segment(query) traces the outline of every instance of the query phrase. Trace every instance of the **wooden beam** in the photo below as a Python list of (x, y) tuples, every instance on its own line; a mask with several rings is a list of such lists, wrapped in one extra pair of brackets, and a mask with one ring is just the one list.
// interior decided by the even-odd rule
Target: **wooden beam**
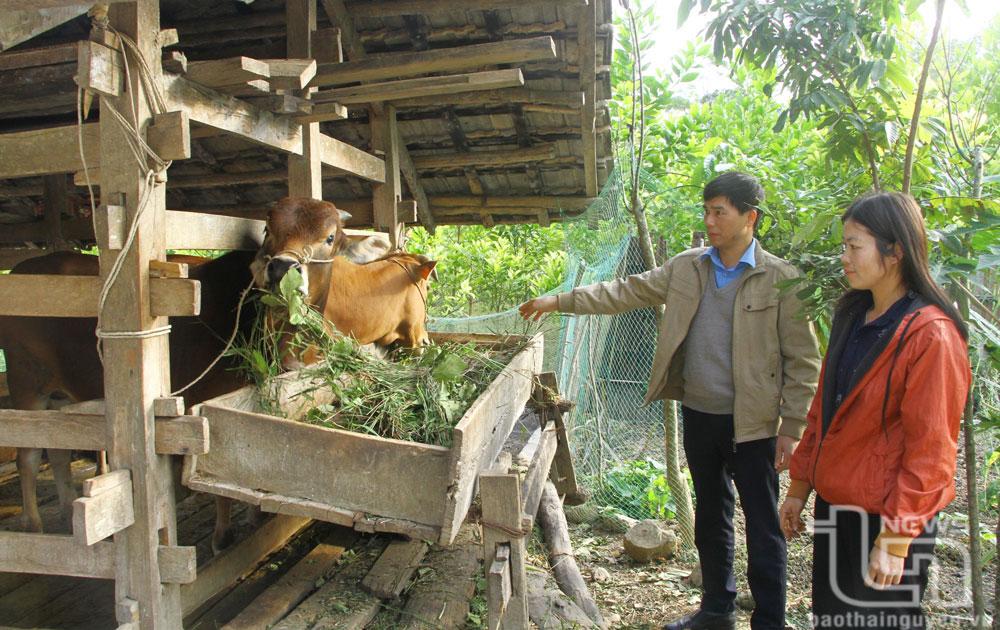
[[(347, 6), (351, 16), (355, 18), (387, 17), (403, 15), (412, 15), (469, 10), (476, 11), (485, 11), (506, 8), (519, 8), (524, 6), (523, 0), (450, 0), (443, 2), (436, 0), (374, 0), (367, 2), (354, 2)], [(589, 0), (548, 0), (544, 3), (548, 6), (569, 7), (585, 5)], [(596, 0), (590, 0), (591, 4)]]
[(278, 515), (273, 517), (255, 530), (243, 541), (210, 561), (199, 569), (195, 582), (181, 586), (181, 597), (183, 614), (187, 615), (228, 586), (237, 578), (256, 566), (260, 560), (283, 545), (290, 538), (309, 525), (313, 521), (301, 517)]
[(494, 524), (499, 527), (483, 527), (484, 567), (493, 567), (499, 553), (502, 563), (504, 553), (500, 550), (509, 546), (511, 591), (508, 605), (503, 608), (491, 602), (489, 606), (489, 627), (510, 630), (528, 627), (525, 537), (531, 534), (513, 535), (509, 532), (522, 530), (521, 496), (519, 477), (515, 474), (507, 474), (499, 469), (494, 469), (480, 475), (480, 491), (482, 506), (482, 518), (484, 522)]
[(79, 153), (79, 134), (82, 134), (84, 151), (89, 166), (94, 167), (100, 165), (100, 139), (99, 124), (90, 123), (82, 126), (79, 131), (76, 125), (58, 127), (5, 134), (0, 134), (0, 179), (57, 173), (75, 172), (83, 168)]
[(556, 59), (555, 43), (551, 37), (541, 37), (488, 43), (418, 52), (389, 53), (363, 60), (329, 64), (320, 64), (310, 86), (344, 85), (349, 83), (419, 76), (437, 72), (452, 72), (472, 70), (508, 63), (514, 64), (529, 61)]
[(520, 207), (532, 209), (543, 208), (553, 210), (584, 209), (596, 202), (597, 198), (585, 197), (512, 197), (494, 196), (482, 197), (460, 196), (433, 196), (428, 199), (432, 207), (471, 207), (476, 206), (509, 208), (510, 207)]
[(123, 72), (122, 59), (118, 51), (93, 41), (81, 40), (78, 44), (78, 61), (77, 82), (80, 88), (111, 96), (118, 96), (122, 93), (124, 76)]
[(256, 250), (262, 245), (265, 221), (244, 218), (219, 216), (189, 212), (167, 210), (166, 216), (167, 249), (230, 250)]
[(399, 168), (399, 148), (402, 141), (398, 131), (395, 107), (386, 106), (381, 114), (370, 110), (369, 117), (371, 132), (371, 144), (373, 151), (381, 151), (384, 155), (385, 175), (384, 182), (375, 186), (373, 193), (374, 225), (376, 229), (388, 232), (392, 249), (401, 246), (404, 226), (398, 215), (398, 203), (401, 199), (401, 174)]
[[(71, 535), (58, 535), (12, 532), (0, 532), (0, 572), (29, 573), (103, 579), (113, 579), (115, 575), (114, 545), (110, 542), (98, 542), (91, 546), (80, 545)], [(195, 547), (159, 546), (158, 555), (161, 572), (160, 579), (164, 584), (183, 584), (194, 580), (195, 568)]]
[(367, 54), (359, 36), (353, 25), (353, 21), (350, 16), (343, 0), (322, 0), (323, 7), (331, 23), (340, 29), (341, 38), (343, 43), (343, 47), (347, 49), (348, 55), (351, 60), (359, 60), (367, 58)]
[(321, 152), (321, 159), (323, 164), (370, 181), (378, 183), (384, 183), (386, 176), (386, 168), (384, 160), (374, 156), (346, 143), (326, 135), (320, 134)]
[(202, 85), (215, 88), (220, 88), (245, 84), (249, 81), (262, 80), (268, 80), (270, 76), (269, 66), (266, 62), (243, 56), (231, 58), (188, 62), (186, 75), (188, 79)]
[(320, 103), (334, 101), (344, 105), (359, 104), (469, 91), (486, 90), (519, 86), (525, 84), (520, 68), (507, 69), (461, 74), (388, 81), (322, 91), (315, 94), (313, 99)]
[(405, 150), (405, 145), (400, 137), (399, 144), (401, 149), (399, 153), (399, 164), (401, 173), (411, 193), (416, 201), (417, 209), (421, 224), (431, 235), (435, 233), (436, 225), (427, 196), (421, 183), (409, 151)]
[(591, 2), (591, 4), (580, 8), (578, 21), (579, 75), (580, 90), (584, 95), (584, 105), (581, 113), (581, 135), (583, 146), (583, 153), (585, 180), (585, 188), (587, 196), (596, 196), (598, 192), (597, 167), (596, 106), (596, 35), (597, 10), (596, 2)]
[(190, 127), (188, 114), (183, 111), (175, 111), (154, 115), (152, 124), (147, 129), (147, 143), (160, 159), (165, 161), (187, 159), (191, 157), (191, 146)]
[(301, 125), (286, 118), (250, 105), (236, 98), (225, 95), (176, 75), (165, 75), (160, 82), (168, 110), (185, 110), (191, 121), (240, 136), (246, 139), (284, 152), (298, 155), (302, 153)]
[[(292, 197), (302, 197), (322, 200), (322, 144), (318, 122), (302, 123), (302, 156), (290, 156), (287, 163), (288, 185), (288, 195)], [(312, 60), (312, 34), (316, 30), (317, 18), (316, 0), (287, 0), (285, 4), (286, 18), (286, 53), (289, 58), (304, 58)], [(296, 83), (297, 95), (306, 98), (310, 97), (310, 90), (301, 90), (309, 81)], [(315, 74), (316, 66), (314, 61), (310, 68), (310, 80)]]
[(108, 542), (98, 543), (92, 546), (82, 546), (73, 536), (9, 532), (0, 532), (0, 572), (31, 573), (50, 575), (64, 575), (89, 578), (114, 578), (115, 552), (113, 544)]
[(532, 103), (543, 105), (555, 106), (578, 110), (582, 107), (584, 100), (581, 92), (568, 92), (549, 90), (537, 90), (524, 87), (512, 87), (502, 89), (455, 93), (435, 96), (401, 99), (392, 103), (401, 108), (418, 107), (438, 107), (446, 105), (461, 105), (474, 106), (478, 105), (525, 104)]
[[(74, 0), (6, 0), (4, 4), (4, 9), (8, 11), (20, 10), (31, 11), (36, 11), (40, 9), (63, 8), (71, 8), (84, 7), (77, 15), (84, 13), (89, 9), (92, 3), (88, 1)], [(120, 2), (127, 2), (131, 0), (101, 0), (106, 4), (110, 4)]]
[(88, 494), (73, 501), (73, 536), (80, 544), (88, 546), (106, 538), (134, 524), (135, 516), (133, 509), (133, 502), (131, 476), (127, 469), (120, 469), (100, 476), (108, 479), (98, 484), (98, 488), (91, 487)]
[(0, 16), (0, 51), (6, 50), (20, 43), (28, 40), (86, 12), (89, 7), (88, 3), (78, 2), (59, 2), (55, 0), (43, 0), (39, 3), (29, 3), (24, 0), (10, 0), (4, 3), (3, 12)]
[(64, 63), (75, 62), (78, 58), (78, 50), (76, 41), (71, 43), (14, 51), (7, 51), (0, 55), (0, 71)]
[(453, 169), (465, 166), (500, 166), (545, 160), (555, 158), (556, 154), (555, 146), (550, 144), (512, 150), (488, 151), (483, 151), (417, 156), (413, 158), (415, 167), (419, 170)]
[(265, 59), (259, 60), (267, 65), (270, 76), (269, 82), (272, 89), (300, 90), (306, 87), (315, 75), (317, 66), (316, 60), (311, 58), (305, 59), (290, 59)]
[(345, 120), (348, 116), (348, 109), (338, 103), (324, 103), (314, 105), (309, 113), (305, 113), (293, 115), (293, 118), (300, 123), (317, 122), (322, 122), (334, 120)]
[[(60, 448), (68, 450), (107, 450), (107, 440), (104, 434), (106, 423), (104, 416), (86, 412), (38, 411), (0, 409), (0, 420), (5, 431), (0, 435), (0, 445), (29, 448)], [(156, 417), (155, 422), (156, 431), (155, 449), (158, 454), (186, 455), (208, 452), (207, 419), (196, 416)]]

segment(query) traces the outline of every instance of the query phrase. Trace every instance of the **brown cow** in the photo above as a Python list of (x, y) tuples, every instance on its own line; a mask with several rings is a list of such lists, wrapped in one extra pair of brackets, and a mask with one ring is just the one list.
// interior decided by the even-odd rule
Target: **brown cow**
[[(287, 198), (279, 201), (268, 213), (266, 238), (253, 265), (254, 278), (259, 287), (270, 288), (277, 286), (290, 268), (296, 268), (303, 278), (299, 289), (307, 298), (308, 303), (324, 315), (324, 319), (345, 335), (353, 336), (361, 344), (397, 345), (414, 348), (427, 342), (425, 325), (428, 278), (434, 271), (437, 262), (415, 254), (390, 254), (367, 264), (359, 265), (337, 254), (344, 246), (343, 222), (351, 215), (336, 208), (331, 202)], [(293, 359), (285, 367), (295, 365)]]
[[(0, 320), (0, 345), (5, 351), (10, 395), (15, 408), (29, 410), (56, 409), (69, 403), (104, 398), (103, 371), (95, 347), (96, 320), (92, 318), (30, 317), (2, 316)], [(169, 336), (171, 387), (179, 388), (193, 381), (219, 354), (233, 331), (240, 294), (252, 282), (248, 268), (254, 255), (249, 252), (233, 252), (212, 260), (178, 257), (172, 259), (196, 265), (190, 268), (189, 277), (202, 281), (202, 307), (200, 316), (171, 318), (172, 331)], [(99, 267), (97, 256), (62, 252), (27, 260), (16, 266), (10, 273), (27, 274), (98, 275)], [(236, 367), (234, 357), (224, 357), (203, 379), (184, 392), (186, 403), (192, 404), (226, 393), (247, 384)], [(42, 531), (35, 490), (41, 449), (18, 449), (18, 470), (22, 486), (23, 507), (22, 523), (25, 531)], [(75, 496), (70, 470), (70, 452), (49, 448), (60, 504), (69, 511)], [(213, 548), (217, 550), (228, 543), (230, 500), (220, 502)], [(242, 334), (247, 335), (255, 320), (255, 302), (247, 301), (239, 320)]]

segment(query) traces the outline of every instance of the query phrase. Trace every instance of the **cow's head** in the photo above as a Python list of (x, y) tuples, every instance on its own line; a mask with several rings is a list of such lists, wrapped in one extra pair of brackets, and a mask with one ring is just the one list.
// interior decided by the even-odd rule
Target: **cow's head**
[(296, 268), (302, 277), (302, 283), (298, 288), (303, 294), (311, 297), (313, 302), (325, 293), (324, 289), (329, 283), (329, 261), (345, 251), (347, 240), (342, 226), (352, 215), (336, 208), (331, 202), (302, 198), (286, 198), (277, 202), (268, 213), (265, 240), (251, 267), (256, 285), (261, 288), (272, 289), (278, 285), (289, 269)]

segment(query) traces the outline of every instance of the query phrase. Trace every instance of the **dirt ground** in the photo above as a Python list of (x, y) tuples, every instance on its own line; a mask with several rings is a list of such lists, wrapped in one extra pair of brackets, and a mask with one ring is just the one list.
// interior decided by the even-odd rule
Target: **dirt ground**
[[(702, 593), (687, 580), (696, 564), (696, 552), (683, 550), (676, 556), (646, 564), (634, 563), (622, 548), (623, 535), (602, 530), (596, 525), (570, 523), (571, 537), (579, 566), (587, 579), (593, 596), (612, 628), (628, 630), (652, 630), (698, 607)], [(943, 517), (930, 584), (923, 602), (930, 628), (969, 628), (972, 624), (971, 591), (967, 584), (968, 572), (965, 568), (968, 545), (967, 524), (959, 520)], [(812, 539), (810, 534), (788, 544), (787, 624), (797, 629), (810, 628)], [(746, 558), (742, 515), (738, 505), (735, 522), (737, 541), (736, 562), (737, 584), (741, 597), (749, 593), (745, 578)], [(967, 513), (964, 455), (960, 451), (957, 478), (957, 497), (943, 512), (963, 515)], [(985, 569), (983, 579), (987, 612), (991, 613), (998, 561), (994, 558)], [(545, 566), (545, 548), (538, 542), (532, 546), (534, 563)], [(749, 628), (749, 610), (739, 607), (739, 628)], [(983, 525), (995, 533), (996, 518), (995, 514), (987, 516)], [(803, 514), (812, 514), (812, 500)], [(787, 474), (782, 474), (782, 485), (787, 486)]]

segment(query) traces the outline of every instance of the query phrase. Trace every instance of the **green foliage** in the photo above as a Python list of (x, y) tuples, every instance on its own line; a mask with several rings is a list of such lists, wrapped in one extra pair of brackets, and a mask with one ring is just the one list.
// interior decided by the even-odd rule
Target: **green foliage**
[(620, 509), (629, 516), (640, 519), (653, 518), (674, 518), (676, 506), (670, 492), (665, 475), (665, 467), (661, 462), (647, 461), (627, 461), (612, 468), (599, 477), (597, 496), (600, 503)]
[(439, 266), (439, 283), (433, 284), (428, 296), (428, 311), (435, 317), (457, 317), (504, 311), (535, 296), (560, 287), (565, 270), (561, 229), (558, 224), (545, 229), (535, 225), (499, 226), (487, 229), (481, 226), (439, 226), (433, 236), (422, 230), (414, 230), (407, 245), (409, 251), (446, 261)]
[[(302, 279), (297, 270), (291, 269), (282, 280), (277, 293), (261, 295), (260, 300), (269, 309), (263, 309), (253, 339), (236, 344), (233, 351), (244, 359), (245, 369), (261, 391), (264, 409), (275, 415), (283, 415), (273, 378), (280, 373), (282, 358), (302, 356), (308, 348), (318, 349), (319, 361), (298, 371), (299, 378), (310, 384), (310, 388), (329, 387), (335, 395), (334, 403), (311, 406), (301, 420), (317, 425), (430, 444), (450, 446), (454, 426), (470, 405), (498, 375), (523, 345), (515, 343), (498, 350), (490, 350), (471, 344), (452, 343), (426, 346), (420, 354), (405, 354), (400, 350), (391, 362), (383, 360), (360, 348), (355, 341), (327, 328), (320, 314), (306, 304), (297, 289)], [(270, 330), (266, 322), (269, 316), (277, 323), (277, 330)]]

